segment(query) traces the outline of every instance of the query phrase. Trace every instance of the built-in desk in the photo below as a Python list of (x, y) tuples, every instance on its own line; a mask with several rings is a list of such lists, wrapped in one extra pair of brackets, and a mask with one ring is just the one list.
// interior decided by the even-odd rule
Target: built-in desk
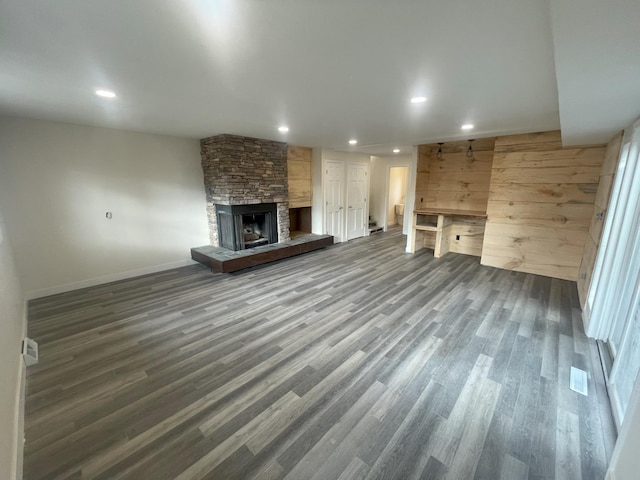
[(466, 210), (440, 209), (420, 209), (414, 211), (414, 220), (413, 224), (414, 232), (414, 240), (411, 251), (411, 254), (424, 247), (429, 247), (429, 245), (425, 245), (425, 239), (433, 236), (426, 236), (424, 232), (433, 232), (435, 237), (433, 243), (434, 257), (438, 258), (445, 254), (449, 251), (451, 232), (451, 227), (455, 216), (464, 217), (487, 218), (487, 212)]

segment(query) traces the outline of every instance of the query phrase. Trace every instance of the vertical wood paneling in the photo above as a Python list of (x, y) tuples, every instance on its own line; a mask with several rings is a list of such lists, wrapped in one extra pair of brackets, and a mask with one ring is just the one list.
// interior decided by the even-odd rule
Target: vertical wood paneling
[(500, 137), (496, 139), (487, 212), (488, 216), (482, 254), (482, 264), (576, 281), (590, 223), (605, 151), (604, 147), (562, 148), (560, 131)]
[(577, 281), (580, 304), (584, 308), (596, 258), (601, 239), (604, 222), (610, 198), (610, 194), (622, 144), (623, 132), (620, 132), (610, 140), (607, 146), (599, 179), (599, 184), (595, 199), (595, 205), (592, 216), (589, 220), (589, 229), (583, 254), (581, 261), (579, 277)]
[(312, 148), (288, 145), (287, 150), (288, 183), (289, 195), (289, 208), (311, 207), (312, 202), (312, 191), (311, 168)]

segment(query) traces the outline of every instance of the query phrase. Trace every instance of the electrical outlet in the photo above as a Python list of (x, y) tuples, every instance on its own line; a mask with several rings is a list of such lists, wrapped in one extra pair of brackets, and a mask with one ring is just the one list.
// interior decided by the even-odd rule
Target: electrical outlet
[(460, 240), (460, 235), (456, 235), (456, 240)]
[(112, 212), (106, 212), (106, 219), (112, 219)]
[(28, 337), (23, 340), (22, 347), (22, 353), (24, 361), (26, 366), (30, 366), (38, 363), (39, 356), (38, 349), (38, 343)]

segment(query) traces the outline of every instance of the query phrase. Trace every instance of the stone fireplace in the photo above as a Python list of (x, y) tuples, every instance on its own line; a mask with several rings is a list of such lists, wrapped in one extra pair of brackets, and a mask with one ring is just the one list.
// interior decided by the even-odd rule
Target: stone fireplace
[(224, 134), (206, 138), (201, 140), (201, 153), (207, 203), (210, 238), (211, 245), (237, 250), (265, 244), (285, 241), (290, 239), (287, 169), (287, 144), (268, 140)]

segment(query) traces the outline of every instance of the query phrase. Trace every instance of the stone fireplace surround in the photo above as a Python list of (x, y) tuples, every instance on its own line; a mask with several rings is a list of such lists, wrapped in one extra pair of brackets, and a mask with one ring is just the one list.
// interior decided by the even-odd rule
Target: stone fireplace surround
[(213, 246), (220, 246), (217, 221), (216, 205), (246, 205), (266, 203), (275, 203), (277, 207), (277, 220), (278, 242), (288, 241), (290, 237), (289, 226), (289, 212), (287, 168), (287, 143), (228, 134), (223, 134), (201, 139), (201, 155), (207, 205), (210, 241)]

